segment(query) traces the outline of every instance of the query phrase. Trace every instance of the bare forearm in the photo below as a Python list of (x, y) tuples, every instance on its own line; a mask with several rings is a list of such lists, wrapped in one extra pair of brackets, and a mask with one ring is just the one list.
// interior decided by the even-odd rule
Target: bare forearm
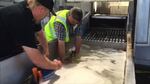
[(58, 43), (58, 49), (59, 55), (62, 59), (65, 55), (65, 45), (64, 41), (59, 40)]
[(81, 36), (77, 36), (76, 38), (75, 45), (76, 49), (76, 53), (77, 55), (80, 51), (80, 49), (82, 42)]
[(49, 54), (48, 51), (49, 53), (48, 42), (47, 43), (46, 39), (44, 35), (44, 32), (41, 30), (42, 31), (38, 32), (38, 39), (44, 51), (43, 53), (45, 54)]
[(30, 60), (37, 66), (44, 69), (57, 69), (57, 68), (54, 63), (54, 62), (51, 61), (47, 59), (46, 60), (44, 56), (42, 56), (42, 55), (38, 49), (32, 48), (25, 46), (23, 46), (24, 51), (26, 52)]
[(47, 50), (48, 52), (48, 44), (44, 38), (43, 39), (39, 39), (39, 41), (44, 50), (44, 54)]

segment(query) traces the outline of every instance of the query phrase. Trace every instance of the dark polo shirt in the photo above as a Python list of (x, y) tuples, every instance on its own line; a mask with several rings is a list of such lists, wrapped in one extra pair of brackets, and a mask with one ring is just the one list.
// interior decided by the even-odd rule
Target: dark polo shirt
[(41, 29), (41, 25), (38, 25), (34, 22), (32, 13), (27, 7), (27, 5), (25, 1), (24, 1), (17, 4), (0, 9), (0, 60), (2, 60), (15, 55), (22, 52), (23, 51), (21, 46), (26, 46), (34, 48), (37, 48), (36, 41), (37, 43), (35, 36), (35, 32), (42, 30)]

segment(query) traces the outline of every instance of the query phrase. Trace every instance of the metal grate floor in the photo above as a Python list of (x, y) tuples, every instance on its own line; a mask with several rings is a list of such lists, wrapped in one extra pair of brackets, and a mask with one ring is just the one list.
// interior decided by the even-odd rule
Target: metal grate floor
[(126, 46), (126, 30), (120, 29), (100, 29), (102, 30), (95, 31), (91, 31), (86, 33), (83, 37), (84, 43), (92, 44), (97, 45), (100, 47), (109, 48), (121, 49), (125, 50)]

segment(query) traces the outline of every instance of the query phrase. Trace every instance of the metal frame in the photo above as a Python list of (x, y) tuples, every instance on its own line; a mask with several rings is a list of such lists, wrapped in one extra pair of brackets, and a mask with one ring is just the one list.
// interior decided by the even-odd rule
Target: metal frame
[(149, 39), (150, 35), (150, 31), (149, 33), (150, 29), (150, 24), (149, 26), (150, 22), (149, 20), (150, 18), (150, 0), (137, 0), (137, 4), (136, 8), (137, 6), (136, 15), (136, 21), (135, 25), (136, 23), (135, 30), (135, 44), (138, 46), (150, 46), (150, 37)]

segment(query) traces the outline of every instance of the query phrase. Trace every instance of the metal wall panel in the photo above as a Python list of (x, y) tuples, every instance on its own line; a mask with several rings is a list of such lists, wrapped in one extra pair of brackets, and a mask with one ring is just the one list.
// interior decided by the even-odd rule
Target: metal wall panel
[(134, 50), (135, 60), (134, 60), (136, 64), (138, 64), (146, 66), (150, 66), (150, 25), (149, 27), (150, 21), (150, 0), (137, 0), (136, 16), (135, 33), (135, 37)]
[(146, 66), (150, 66), (150, 47), (148, 46), (143, 46), (145, 47), (141, 46), (136, 46), (135, 49), (135, 63), (138, 64)]
[(150, 15), (150, 10), (149, 12), (150, 8), (150, 0), (137, 0), (136, 16), (136, 20), (135, 35), (135, 41), (136, 45), (141, 46), (150, 46), (150, 31), (149, 33), (150, 29), (149, 23)]

